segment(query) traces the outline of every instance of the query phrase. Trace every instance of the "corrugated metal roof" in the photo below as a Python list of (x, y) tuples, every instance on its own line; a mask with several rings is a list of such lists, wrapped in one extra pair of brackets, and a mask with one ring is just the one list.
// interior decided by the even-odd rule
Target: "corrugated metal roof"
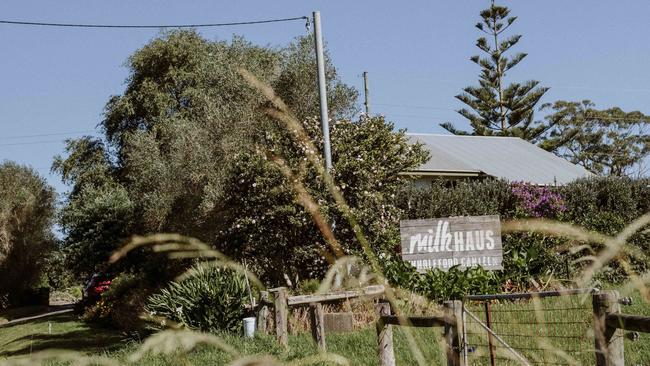
[(443, 172), (448, 171), (474, 173), (482, 173), (511, 181), (522, 181), (542, 185), (565, 184), (579, 178), (594, 175), (582, 167), (574, 164), (520, 138), (512, 137), (459, 136), (453, 135), (418, 134), (407, 134), (410, 140), (423, 143), (430, 152), (431, 159), (416, 170), (420, 172)]

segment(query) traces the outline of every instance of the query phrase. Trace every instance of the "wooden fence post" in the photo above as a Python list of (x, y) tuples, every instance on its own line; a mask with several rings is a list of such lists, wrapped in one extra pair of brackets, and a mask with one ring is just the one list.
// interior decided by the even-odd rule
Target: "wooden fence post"
[(592, 299), (593, 303), (594, 325), (595, 344), (596, 354), (596, 366), (624, 366), (624, 340), (622, 330), (607, 325), (606, 318), (608, 314), (616, 313), (620, 313), (619, 294), (617, 291), (603, 291), (593, 295)]
[(324, 352), (326, 351), (325, 331), (324, 324), (324, 314), (323, 307), (321, 303), (310, 303), (310, 307), (311, 327), (312, 335), (319, 348), (319, 351)]
[(393, 338), (391, 325), (386, 324), (381, 320), (381, 316), (391, 315), (390, 303), (386, 302), (378, 302), (375, 307), (376, 311), (379, 316), (377, 323), (378, 350), (379, 356), (379, 366), (395, 366), (395, 359), (393, 345)]
[(288, 346), (288, 307), (287, 298), (288, 292), (285, 287), (281, 287), (269, 290), (274, 293), (274, 316), (276, 332), (276, 338), (280, 344), (284, 346)]
[(444, 326), (444, 335), (446, 343), (447, 366), (464, 366), (464, 359), (462, 356), (461, 335), (463, 334), (462, 313), (463, 312), (462, 301), (456, 300), (443, 302), (445, 318), (452, 322)]
[(269, 312), (268, 306), (269, 302), (269, 291), (260, 291), (260, 302), (258, 311), (257, 316), (257, 329), (259, 333), (264, 334), (268, 334), (269, 328), (268, 324)]

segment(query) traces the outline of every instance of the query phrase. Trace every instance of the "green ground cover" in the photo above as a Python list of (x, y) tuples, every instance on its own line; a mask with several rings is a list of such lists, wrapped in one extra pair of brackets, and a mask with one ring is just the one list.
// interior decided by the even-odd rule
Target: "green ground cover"
[[(41, 350), (62, 349), (94, 355), (106, 356), (124, 361), (140, 347), (140, 342), (113, 330), (87, 324), (80, 321), (72, 314), (64, 314), (10, 327), (0, 328), (0, 360), (7, 358), (28, 357), (33, 353)], [(554, 300), (543, 306), (558, 308), (568, 308), (542, 319), (550, 322), (575, 321), (575, 323), (557, 327), (551, 324), (533, 329), (524, 328), (527, 318), (535, 316), (530, 303), (508, 304), (493, 304), (495, 322), (501, 327), (498, 333), (528, 335), (547, 334), (554, 335), (549, 341), (560, 349), (588, 348), (592, 341), (588, 329), (589, 315), (589, 303), (561, 302)], [(290, 347), (285, 349), (278, 345), (272, 336), (257, 336), (253, 339), (244, 339), (238, 336), (226, 335), (221, 337), (242, 356), (269, 355), (281, 361), (295, 361), (315, 355), (319, 352), (308, 333), (290, 336)], [(353, 333), (327, 334), (328, 351), (345, 357), (354, 365), (377, 365), (375, 329), (370, 327)], [(206, 347), (202, 347), (186, 355), (165, 356), (159, 355), (149, 355), (136, 364), (148, 366), (186, 364), (203, 365), (216, 365), (227, 364), (236, 358), (222, 351)], [(441, 349), (440, 328), (414, 330), (414, 337), (429, 364), (444, 364), (444, 356)], [(650, 335), (642, 334), (636, 342), (625, 340), (626, 365), (650, 365)], [(417, 363), (410, 352), (403, 329), (396, 328), (394, 342), (398, 365), (412, 365)], [(632, 293), (633, 305), (622, 307), (624, 313), (650, 316), (650, 306), (643, 302), (639, 293)], [(509, 342), (519, 347), (537, 347), (539, 338), (524, 337), (516, 338), (510, 336)], [(484, 365), (487, 358), (477, 357), (480, 351), (476, 350), (474, 354), (470, 354), (470, 365)], [(592, 355), (589, 351), (582, 357), (576, 357), (581, 364), (593, 365)], [(479, 344), (486, 341), (486, 337), (474, 335), (470, 343)], [(569, 338), (564, 342), (561, 336), (584, 334), (584, 339)], [(539, 360), (540, 355), (532, 351), (524, 351), (530, 358)], [(506, 364), (502, 359), (498, 364)]]
[[(0, 359), (20, 357), (29, 357), (32, 353), (42, 350), (60, 349), (110, 357), (123, 360), (138, 349), (140, 343), (113, 330), (89, 325), (78, 320), (71, 314), (65, 314), (28, 323), (0, 329)], [(290, 335), (290, 347), (286, 350), (277, 344), (272, 336), (257, 336), (253, 339), (245, 339), (238, 336), (222, 336), (224, 340), (242, 355), (271, 355), (277, 359), (285, 361), (292, 361), (315, 355), (318, 351), (309, 334)], [(353, 333), (331, 334), (327, 336), (328, 351), (344, 356), (354, 365), (370, 365), (377, 364), (376, 337), (374, 328), (368, 328)], [(198, 365), (219, 365), (234, 361), (233, 357), (222, 351), (204, 347), (187, 355), (167, 356), (147, 356), (137, 364), (150, 366), (159, 365), (176, 365), (188, 362)], [(440, 344), (439, 329), (433, 330), (416, 330), (414, 334), (427, 360), (432, 360), (433, 364), (441, 364), (441, 352), (437, 346), (430, 346)], [(399, 364), (409, 365), (416, 363), (408, 349), (408, 344), (401, 330), (395, 330), (395, 352)], [(48, 330), (51, 323), (51, 335)]]
[(31, 354), (38, 351), (55, 349), (72, 350), (91, 354), (114, 350), (124, 346), (124, 337), (120, 332), (85, 323), (79, 320), (72, 313), (67, 313), (50, 317), (38, 319), (22, 324), (0, 328), (0, 359), (12, 357), (27, 357)]

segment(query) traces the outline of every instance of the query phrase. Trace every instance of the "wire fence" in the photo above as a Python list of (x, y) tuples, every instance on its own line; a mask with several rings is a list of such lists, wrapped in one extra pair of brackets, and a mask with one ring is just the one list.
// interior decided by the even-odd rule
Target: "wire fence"
[[(593, 327), (593, 313), (591, 297), (588, 290), (565, 293), (543, 293), (543, 297), (535, 294), (526, 294), (506, 296), (483, 296), (466, 298), (464, 302), (465, 314), (464, 326), (465, 332), (465, 347), (468, 365), (521, 365), (513, 356), (512, 349), (534, 365), (576, 365), (591, 364), (595, 363)], [(490, 328), (493, 333), (488, 332), (486, 328)]]

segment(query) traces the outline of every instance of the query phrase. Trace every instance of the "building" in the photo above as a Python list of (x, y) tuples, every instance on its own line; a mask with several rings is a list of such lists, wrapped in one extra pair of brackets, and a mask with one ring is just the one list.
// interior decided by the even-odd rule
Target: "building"
[(418, 176), (415, 185), (424, 186), (428, 184), (434, 179), (451, 179), (495, 177), (511, 181), (520, 181), (540, 185), (563, 185), (580, 178), (593, 176), (593, 174), (581, 166), (572, 163), (520, 138), (512, 137), (465, 136), (451, 135), (422, 134), (406, 134), (411, 141), (422, 143), (430, 153), (430, 160), (415, 170), (403, 173)]

